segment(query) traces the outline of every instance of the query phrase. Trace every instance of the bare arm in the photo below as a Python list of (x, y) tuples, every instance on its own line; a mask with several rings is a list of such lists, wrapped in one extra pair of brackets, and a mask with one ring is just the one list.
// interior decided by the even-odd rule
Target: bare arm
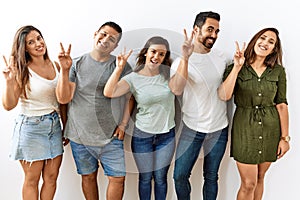
[(123, 140), (124, 139), (125, 131), (131, 116), (135, 104), (135, 100), (133, 96), (129, 93), (127, 94), (126, 95), (126, 101), (124, 109), (123, 117), (120, 124), (118, 126), (114, 134), (115, 137), (118, 137), (119, 140)]
[(17, 83), (16, 76), (17, 72), (16, 65), (14, 62), (14, 58), (15, 57), (11, 56), (8, 64), (7, 61), (5, 57), (3, 56), (4, 61), (6, 66), (2, 71), (4, 76), (5, 81), (4, 88), (2, 96), (2, 102), (4, 109), (9, 111), (17, 106), (18, 102), (21, 92), (21, 90)]
[(192, 44), (194, 36), (194, 32), (193, 31), (190, 38), (187, 37), (187, 34), (185, 28), (184, 30), (185, 40), (182, 46), (182, 56), (176, 72), (171, 78), (169, 82), (169, 86), (173, 94), (174, 93), (176, 95), (181, 95), (185, 87), (188, 76), (188, 60), (193, 51), (194, 47), (194, 45)]
[[(289, 121), (288, 112), (288, 108), (287, 104), (283, 103), (279, 104), (277, 104), (276, 107), (277, 110), (279, 115), (281, 132), (281, 137), (284, 137), (289, 135)], [(281, 158), (289, 149), (290, 148), (289, 143), (283, 140), (280, 140), (278, 147), (278, 153), (277, 151), (278, 158)]]
[(60, 73), (58, 82), (56, 90), (56, 95), (59, 103), (64, 104), (65, 104), (69, 103), (72, 99), (74, 94), (76, 84), (72, 82), (69, 79), (69, 72), (72, 64), (72, 60), (70, 56), (71, 46), (70, 44), (69, 47), (67, 51), (65, 53), (65, 51), (62, 44), (60, 42), (61, 50), (61, 51), (58, 56), (60, 67)]
[(238, 74), (244, 63), (245, 59), (244, 55), (245, 47), (245, 42), (241, 51), (237, 42), (236, 43), (236, 52), (234, 56), (234, 65), (232, 70), (224, 82), (219, 86), (218, 91), (218, 95), (221, 100), (226, 101), (230, 99), (232, 97), (236, 81)]

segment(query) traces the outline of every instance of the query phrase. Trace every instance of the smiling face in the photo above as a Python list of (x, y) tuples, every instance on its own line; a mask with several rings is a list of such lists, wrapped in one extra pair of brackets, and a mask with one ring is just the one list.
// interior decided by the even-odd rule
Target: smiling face
[(118, 44), (118, 40), (120, 35), (115, 29), (109, 26), (105, 26), (95, 33), (94, 40), (94, 49), (95, 49), (103, 53), (110, 53), (116, 48)]
[(37, 31), (33, 30), (28, 33), (25, 39), (25, 47), (26, 51), (31, 57), (35, 57), (44, 56), (44, 55), (46, 52), (46, 46), (45, 42), (43, 38)]
[(276, 34), (274, 32), (270, 31), (267, 31), (263, 33), (257, 40), (254, 47), (254, 50), (257, 56), (265, 57), (272, 53), (272, 52), (275, 47), (276, 42), (277, 38)]
[(145, 66), (151, 69), (157, 69), (158, 71), (158, 68), (163, 62), (165, 58), (167, 53), (167, 49), (165, 45), (161, 44), (152, 44), (148, 49), (146, 54), (145, 55), (146, 57)]
[(210, 50), (213, 46), (218, 36), (219, 31), (219, 21), (213, 18), (207, 18), (205, 22), (201, 28), (197, 26), (194, 27), (194, 30), (196, 34), (195, 36), (196, 38), (196, 43), (201, 44), (208, 50)]

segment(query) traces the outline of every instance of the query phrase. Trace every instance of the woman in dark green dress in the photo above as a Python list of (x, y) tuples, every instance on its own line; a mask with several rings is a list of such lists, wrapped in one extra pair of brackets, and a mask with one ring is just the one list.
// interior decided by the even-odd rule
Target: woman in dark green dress
[(255, 34), (246, 48), (245, 42), (241, 50), (238, 43), (236, 41), (236, 52), (234, 56), (234, 63), (225, 70), (223, 82), (219, 89), (219, 95), (222, 100), (227, 101), (233, 96), (236, 107), (233, 119), (231, 145), (231, 156), (235, 159), (241, 179), (241, 184), (237, 196), (237, 200), (256, 200), (262, 198), (263, 190), (264, 175), (269, 168), (271, 163), (282, 157), (289, 149), (288, 116), (288, 111), (286, 95), (286, 75), (285, 70), (282, 65), (282, 49), (278, 30), (274, 28), (265, 28)]

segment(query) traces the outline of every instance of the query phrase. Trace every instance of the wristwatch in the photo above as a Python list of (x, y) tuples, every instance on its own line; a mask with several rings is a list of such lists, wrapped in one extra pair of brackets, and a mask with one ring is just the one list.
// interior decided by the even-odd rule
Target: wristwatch
[(291, 138), (290, 136), (284, 136), (280, 138), (282, 140), (286, 142), (288, 142), (292, 139)]

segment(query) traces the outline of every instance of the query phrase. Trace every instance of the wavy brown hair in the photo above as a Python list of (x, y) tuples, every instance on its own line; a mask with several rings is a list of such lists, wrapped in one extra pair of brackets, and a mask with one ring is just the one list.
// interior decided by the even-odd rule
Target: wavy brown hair
[(172, 61), (170, 55), (170, 47), (168, 41), (162, 37), (158, 36), (154, 36), (149, 39), (144, 46), (137, 56), (137, 60), (136, 67), (133, 72), (137, 72), (143, 69), (145, 65), (146, 59), (145, 55), (151, 45), (165, 45), (167, 52), (163, 61), (159, 67), (160, 74), (164, 74), (163, 75), (167, 81), (170, 77), (170, 68)]
[(282, 50), (281, 41), (279, 37), (279, 31), (275, 28), (264, 28), (254, 35), (253, 37), (250, 41), (246, 49), (244, 54), (245, 58), (245, 62), (247, 65), (251, 65), (255, 60), (257, 55), (256, 54), (254, 50), (254, 47), (256, 42), (266, 31), (270, 31), (275, 33), (276, 35), (276, 42), (273, 51), (265, 58), (264, 63), (266, 66), (270, 67), (274, 67), (276, 63), (277, 64), (282, 65)]
[[(29, 83), (29, 78), (30, 74), (28, 69), (28, 65), (32, 59), (30, 55), (26, 50), (26, 36), (32, 31), (37, 31), (41, 36), (43, 39), (42, 33), (38, 29), (31, 25), (27, 25), (18, 29), (14, 37), (11, 54), (14, 58), (14, 63), (16, 63), (17, 67), (17, 75), (16, 79), (19, 87), (21, 90), (21, 94), (23, 94), (27, 99), (26, 90), (26, 89), (30, 90)], [(49, 60), (48, 52), (47, 48), (44, 57), (45, 60)]]

